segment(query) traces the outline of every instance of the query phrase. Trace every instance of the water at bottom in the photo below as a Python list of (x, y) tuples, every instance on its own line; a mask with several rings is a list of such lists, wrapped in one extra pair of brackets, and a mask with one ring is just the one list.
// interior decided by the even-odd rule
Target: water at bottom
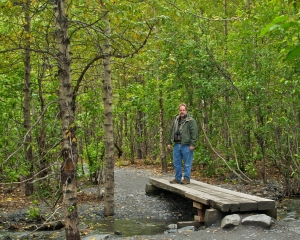
[(164, 231), (168, 229), (168, 225), (177, 222), (169, 220), (145, 219), (111, 219), (113, 220), (83, 221), (89, 228), (89, 229), (93, 229), (95, 233), (108, 234), (120, 234), (125, 237), (131, 236), (142, 235), (151, 235), (160, 234), (164, 232)]
[[(128, 237), (140, 235), (152, 235), (161, 234), (168, 229), (168, 225), (176, 222), (176, 220), (169, 220), (147, 219), (107, 219), (105, 220), (85, 220), (81, 221), (79, 228), (81, 232), (82, 239), (85, 236), (94, 235), (102, 235), (107, 234), (114, 235), (118, 235), (121, 237)], [(29, 239), (33, 240), (38, 239), (43, 239), (47, 240), (52, 239), (65, 239), (65, 233), (64, 229), (57, 231), (38, 231), (34, 232), (26, 231), (8, 231), (0, 229), (0, 239), (5, 239), (6, 236), (8, 236), (12, 239)]]

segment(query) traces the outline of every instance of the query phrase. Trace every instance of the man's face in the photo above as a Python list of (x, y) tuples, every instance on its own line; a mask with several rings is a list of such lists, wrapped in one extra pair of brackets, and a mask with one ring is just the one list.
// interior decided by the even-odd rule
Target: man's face
[(187, 114), (187, 110), (186, 110), (185, 106), (180, 106), (179, 111), (180, 116), (182, 117), (186, 115)]

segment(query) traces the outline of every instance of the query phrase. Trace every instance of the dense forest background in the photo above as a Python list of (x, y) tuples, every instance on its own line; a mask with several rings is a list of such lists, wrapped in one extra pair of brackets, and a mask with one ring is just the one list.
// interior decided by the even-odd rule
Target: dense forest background
[[(270, 181), (268, 172), (276, 170), (278, 179), (284, 183), (287, 195), (300, 194), (299, 169), (300, 162), (299, 149), (300, 97), (299, 74), (299, 2), (290, 0), (265, 0), (261, 1), (241, 0), (167, 0), (135, 1), (119, 0), (87, 1), (75, 0), (66, 2), (64, 11), (67, 19), (71, 61), (72, 88), (75, 116), (70, 128), (76, 128), (76, 138), (71, 136), (62, 126), (59, 89), (62, 83), (59, 79), (61, 72), (57, 43), (58, 20), (53, 7), (58, 1), (1, 0), (0, 5), (0, 83), (0, 179), (2, 183), (22, 182), (26, 179), (28, 194), (39, 190), (47, 195), (59, 188), (62, 148), (62, 130), (72, 143), (76, 142), (78, 150), (77, 174), (81, 177), (84, 172), (83, 161), (88, 165), (90, 178), (98, 183), (104, 180), (106, 126), (105, 89), (112, 88), (112, 99), (109, 103), (112, 111), (114, 158), (117, 163), (124, 161), (162, 164), (162, 169), (166, 172), (166, 166), (172, 163), (171, 155), (165, 150), (170, 124), (180, 103), (185, 102), (199, 126), (199, 140), (195, 150), (194, 167), (205, 176), (226, 175), (233, 173), (244, 181), (250, 182), (255, 179)], [(111, 74), (111, 86), (106, 85), (104, 72)], [(108, 65), (103, 60), (109, 55), (110, 70), (104, 68)]]

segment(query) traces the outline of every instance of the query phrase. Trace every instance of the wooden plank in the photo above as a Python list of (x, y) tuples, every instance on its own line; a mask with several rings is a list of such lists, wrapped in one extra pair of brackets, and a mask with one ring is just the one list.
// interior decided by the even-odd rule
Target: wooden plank
[(149, 183), (155, 186), (178, 194), (184, 196), (186, 191), (187, 191), (190, 189), (186, 186), (188, 185), (175, 184), (171, 184), (168, 179), (159, 178), (150, 178), (149, 181)]
[(203, 209), (204, 208), (203, 204), (202, 204), (198, 202), (193, 202), (193, 207), (199, 209)]
[(239, 204), (235, 204), (236, 206), (233, 205), (231, 210), (229, 211), (235, 211), (233, 212), (240, 211), (249, 211), (258, 210), (258, 206), (257, 202), (252, 200), (246, 199), (242, 197), (234, 195), (229, 192), (218, 191), (214, 190), (213, 191), (209, 188), (208, 187), (202, 188), (196, 185), (192, 184), (190, 186), (191, 188), (196, 190), (199, 192), (209, 193), (210, 194), (217, 197), (222, 201), (226, 201)]
[(199, 196), (199, 192), (193, 191), (191, 190), (193, 189), (189, 189), (185, 194), (184, 196), (190, 199), (209, 206), (210, 204), (211, 195), (209, 194), (204, 193), (200, 195)]
[(211, 189), (212, 190), (220, 192), (229, 193), (235, 196), (241, 197), (247, 199), (258, 202), (257, 203), (257, 209), (260, 210), (265, 210), (274, 209), (275, 207), (276, 202), (273, 200), (259, 197), (244, 193), (238, 192), (231, 190), (208, 184), (199, 181), (193, 180), (191, 180), (191, 183), (195, 184), (202, 187)]
[(240, 207), (239, 203), (232, 201), (230, 201), (226, 199), (222, 199), (215, 196), (204, 193), (203, 194), (194, 192), (186, 192), (185, 196), (190, 199), (194, 200), (195, 201), (201, 202), (201, 200), (203, 204), (203, 198), (204, 196), (207, 198), (205, 203), (204, 204), (220, 210), (224, 212), (238, 212), (240, 208)]
[(194, 221), (196, 221), (202, 223), (204, 222), (204, 216), (199, 216), (195, 215), (194, 217)]

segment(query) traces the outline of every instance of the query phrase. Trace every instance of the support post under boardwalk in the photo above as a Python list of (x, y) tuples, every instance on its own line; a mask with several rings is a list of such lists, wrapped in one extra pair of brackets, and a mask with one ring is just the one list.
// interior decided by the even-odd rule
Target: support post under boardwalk
[(203, 221), (204, 223), (205, 211), (206, 209), (210, 207), (208, 206), (207, 206), (198, 202), (193, 202), (193, 207), (195, 207), (197, 209), (198, 215), (196, 215), (194, 216), (194, 220), (202, 223)]

